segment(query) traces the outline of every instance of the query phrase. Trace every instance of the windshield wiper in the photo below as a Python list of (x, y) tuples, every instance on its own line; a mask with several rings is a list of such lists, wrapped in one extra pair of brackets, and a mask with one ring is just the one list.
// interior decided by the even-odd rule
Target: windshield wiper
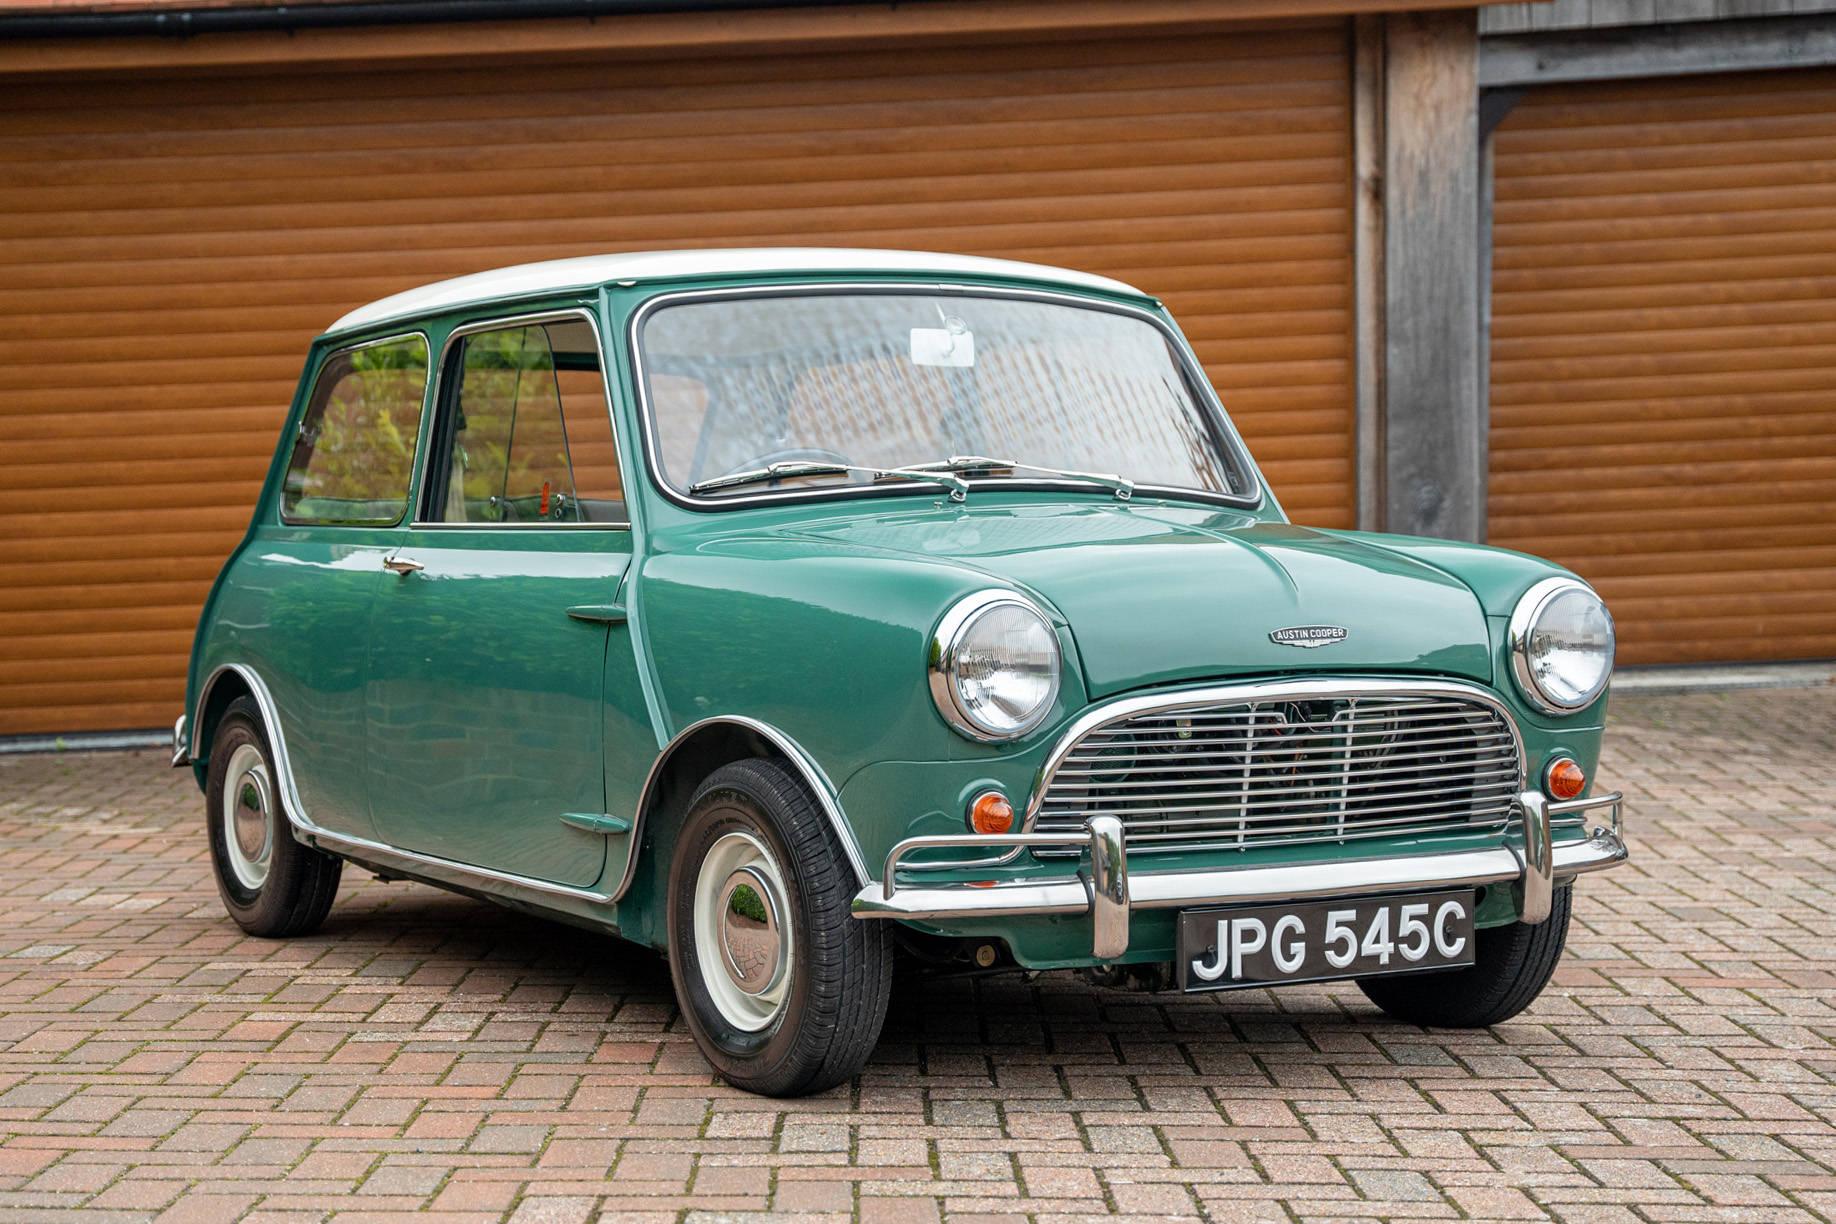
[(734, 487), (780, 479), (822, 475), (845, 475), (857, 469), (848, 465), (807, 461), (780, 461), (761, 468), (744, 471), (702, 481), (690, 486), (689, 493), (700, 493), (722, 488)]
[(1118, 500), (1130, 500), (1135, 487), (1134, 482), (1114, 474), (1093, 473), (1048, 467), (983, 456), (952, 456), (946, 459), (929, 463), (908, 465), (896, 470), (901, 473), (948, 472), (970, 472), (988, 470), (1027, 470), (1095, 484), (1110, 489)]
[(949, 489), (951, 501), (964, 501), (968, 490), (968, 482), (943, 469), (933, 471), (919, 468), (880, 469), (855, 465), (805, 461), (781, 461), (762, 468), (735, 473), (699, 482), (691, 486), (688, 492), (696, 494), (719, 489), (807, 476), (865, 474), (874, 482), (885, 480), (913, 480), (937, 483)]

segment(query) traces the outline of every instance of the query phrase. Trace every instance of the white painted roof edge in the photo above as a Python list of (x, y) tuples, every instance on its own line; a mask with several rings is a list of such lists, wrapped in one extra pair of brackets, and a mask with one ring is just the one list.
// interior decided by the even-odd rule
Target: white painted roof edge
[(1146, 296), (1141, 290), (1114, 279), (1043, 265), (981, 257), (892, 250), (833, 248), (742, 248), (601, 255), (526, 264), (459, 277), (389, 296), (347, 313), (327, 329), (328, 334), (368, 327), (378, 323), (491, 300), (592, 288), (615, 280), (649, 280), (730, 274), (884, 272), (943, 276), (1021, 278), (1098, 291)]

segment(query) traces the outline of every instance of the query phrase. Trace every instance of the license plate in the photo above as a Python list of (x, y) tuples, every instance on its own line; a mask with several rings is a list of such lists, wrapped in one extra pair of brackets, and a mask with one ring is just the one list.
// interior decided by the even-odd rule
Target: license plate
[(1475, 961), (1473, 915), (1476, 894), (1470, 890), (1256, 907), (1224, 907), (1181, 911), (1177, 923), (1176, 964), (1179, 987), (1188, 993), (1471, 966)]

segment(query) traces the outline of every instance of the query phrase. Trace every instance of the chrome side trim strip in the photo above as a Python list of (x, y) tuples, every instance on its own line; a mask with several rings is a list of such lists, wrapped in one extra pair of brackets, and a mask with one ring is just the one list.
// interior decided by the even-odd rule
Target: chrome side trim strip
[(723, 724), (743, 727), (761, 736), (778, 748), (803, 776), (841, 844), (859, 884), (866, 885), (872, 878), (857, 840), (840, 806), (837, 791), (823, 770), (805, 750), (785, 733), (760, 720), (738, 715), (718, 715), (701, 720), (680, 731), (659, 754), (652, 765), (640, 794), (633, 817), (630, 848), (620, 880), (608, 895), (613, 902), (621, 899), (635, 879), (645, 818), (664, 767), (681, 745), (703, 728)]
[(275, 760), (282, 805), (298, 841), (333, 853), (358, 857), (383, 867), (395, 867), (412, 876), (515, 897), (524, 891), (604, 904), (614, 900), (609, 894), (493, 870), (402, 849), (351, 834), (340, 833), (318, 826), (306, 813), (296, 787), (278, 709), (265, 682), (252, 667), (234, 663), (221, 665), (202, 688), (199, 709), (220, 677), (232, 671), (247, 683), (260, 711)]
[(1516, 722), (1501, 700), (1479, 686), (1458, 681), (1347, 678), (1301, 678), (1212, 686), (1172, 693), (1160, 692), (1110, 701), (1087, 710), (1064, 729), (1035, 777), (1022, 828), (1031, 833), (1057, 771), (1085, 736), (1105, 725), (1150, 713), (1167, 713), (1204, 707), (1266, 701), (1336, 700), (1360, 696), (1419, 696), (1471, 701), (1495, 711), (1510, 731), (1518, 767), (1516, 789), (1527, 790), (1522, 738)]
[(569, 886), (402, 849), (359, 837), (325, 830), (308, 822), (296, 824), (295, 835), (309, 845), (380, 866), (396, 868), (405, 874), (432, 883), (448, 883), (475, 890), (516, 897), (527, 891), (599, 904), (611, 904), (613, 897), (595, 889)]
[(188, 715), (180, 715), (174, 723), (172, 735), (172, 754), (171, 763), (174, 768), (182, 767), (193, 763), (189, 750), (189, 738), (187, 732)]

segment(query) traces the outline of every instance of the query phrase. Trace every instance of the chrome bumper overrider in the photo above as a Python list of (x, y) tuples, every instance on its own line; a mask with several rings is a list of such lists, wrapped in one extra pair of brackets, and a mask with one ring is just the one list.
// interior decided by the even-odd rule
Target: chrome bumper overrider
[(192, 759), (189, 753), (188, 724), (188, 717), (180, 714), (174, 725), (172, 743), (172, 766), (176, 768), (191, 764)]
[[(1129, 872), (1121, 822), (1112, 816), (1092, 815), (1081, 833), (931, 836), (906, 839), (890, 851), (881, 880), (862, 889), (851, 904), (854, 917), (920, 920), (976, 919), (1038, 915), (1092, 915), (1092, 956), (1113, 961), (1128, 952), (1130, 911), (1437, 890), (1513, 883), (1524, 922), (1547, 920), (1555, 882), (1622, 863), (1629, 856), (1620, 829), (1621, 794), (1553, 803), (1539, 792), (1527, 791), (1520, 796), (1526, 847), (1502, 846), (1481, 850), (1202, 871)], [(995, 883), (901, 884), (897, 876), (928, 870), (923, 864), (901, 866), (902, 859), (921, 850), (1000, 847), (1086, 847), (1091, 851), (1089, 871), (1036, 880)], [(1552, 844), (1549, 822), (1557, 817), (1599, 812), (1602, 820), (1589, 819), (1586, 840)]]

